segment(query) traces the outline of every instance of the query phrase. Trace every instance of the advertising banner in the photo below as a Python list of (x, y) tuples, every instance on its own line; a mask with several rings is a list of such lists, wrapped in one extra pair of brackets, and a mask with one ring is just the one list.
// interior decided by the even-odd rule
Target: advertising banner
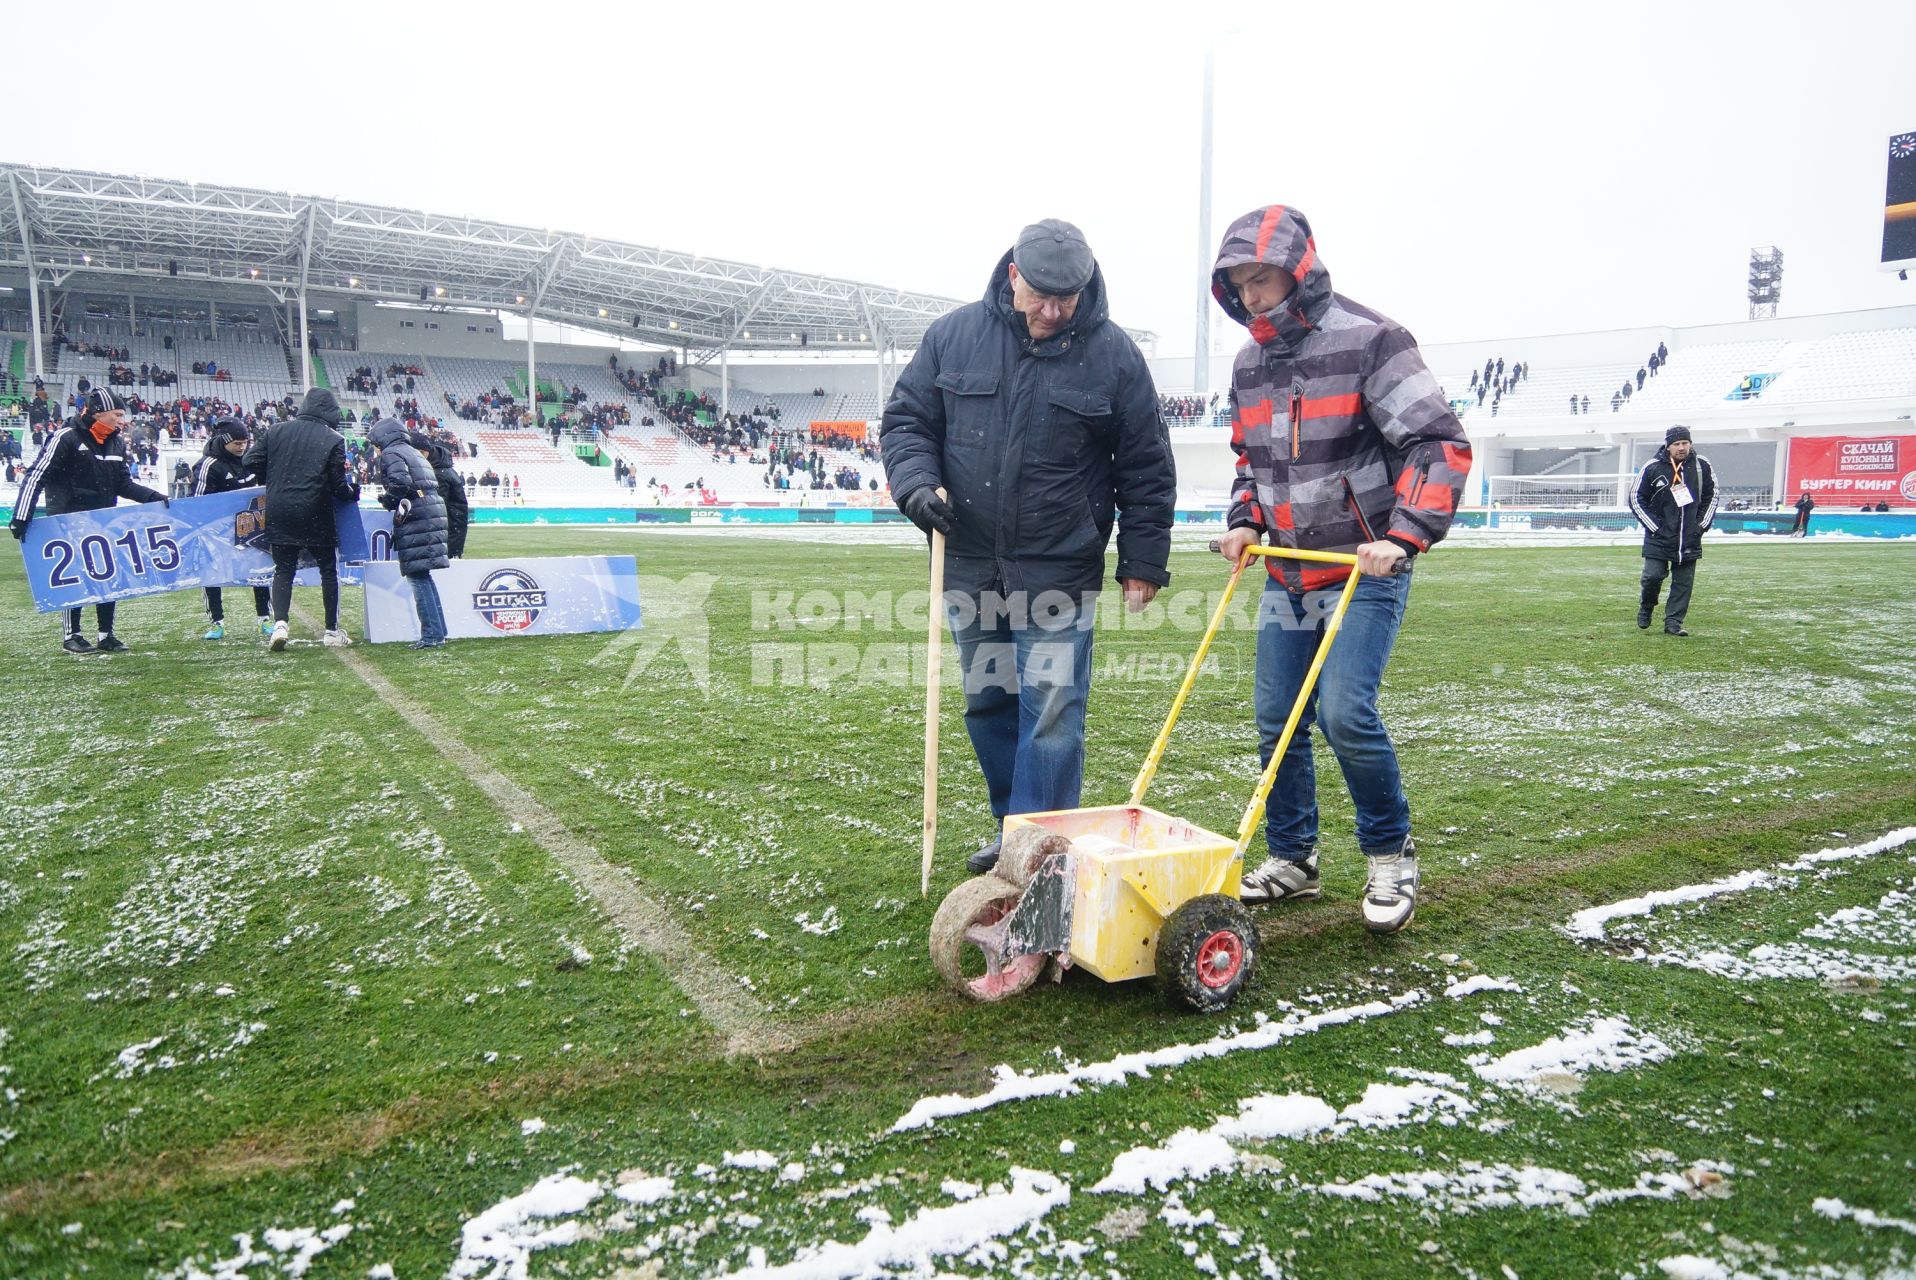
[(1783, 500), (1786, 505), (1807, 490), (1817, 502), (1841, 506), (1887, 501), (1893, 509), (1916, 505), (1916, 435), (1865, 438), (1845, 436), (1795, 437), (1789, 441), (1788, 480)]
[[(33, 519), (21, 544), (25, 571), (37, 610), (43, 612), (205, 586), (237, 586), (271, 581), (272, 561), (266, 538), (262, 489), (252, 488), (216, 495), (102, 509)], [(344, 581), (358, 581), (357, 566), (372, 555), (371, 537), (356, 505), (340, 504), (334, 509)], [(384, 537), (389, 549), (391, 524), (386, 520)], [(318, 582), (315, 570), (299, 580)], [(376, 513), (366, 513), (378, 525)]]
[[(623, 556), (532, 557), (490, 560), (454, 560), (448, 569), (433, 571), (451, 639), (621, 631), (640, 625), (639, 583), (635, 557)], [(393, 561), (366, 564), (363, 575), (367, 640), (373, 643), (410, 642), (420, 637), (412, 586)]]

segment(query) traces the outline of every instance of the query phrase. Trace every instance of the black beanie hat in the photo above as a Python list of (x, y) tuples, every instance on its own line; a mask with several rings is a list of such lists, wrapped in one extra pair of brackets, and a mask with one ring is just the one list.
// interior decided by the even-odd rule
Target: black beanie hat
[(1666, 446), (1679, 441), (1692, 441), (1691, 433), (1687, 426), (1679, 424), (1669, 427), (1666, 432), (1665, 439)]
[(125, 402), (108, 388), (96, 387), (88, 391), (79, 417), (82, 426), (90, 426), (100, 414), (125, 409)]

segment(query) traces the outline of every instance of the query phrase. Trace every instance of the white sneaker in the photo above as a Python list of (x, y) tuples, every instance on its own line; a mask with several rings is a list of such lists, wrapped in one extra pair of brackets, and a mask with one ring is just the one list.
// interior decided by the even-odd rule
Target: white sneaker
[(1260, 865), (1242, 877), (1239, 898), (1247, 905), (1316, 898), (1320, 892), (1317, 854), (1313, 854), (1301, 861), (1292, 861), (1270, 856)]
[(1414, 842), (1406, 838), (1402, 851), (1396, 854), (1370, 856), (1368, 880), (1362, 908), (1365, 927), (1375, 934), (1392, 934), (1405, 928), (1413, 920), (1419, 877)]
[(279, 652), (285, 649), (289, 640), (289, 631), (288, 624), (283, 621), (279, 621), (274, 624), (266, 646), (273, 652)]
[(342, 629), (324, 630), (321, 639), (323, 645), (327, 647), (350, 647), (352, 642), (349, 636)]

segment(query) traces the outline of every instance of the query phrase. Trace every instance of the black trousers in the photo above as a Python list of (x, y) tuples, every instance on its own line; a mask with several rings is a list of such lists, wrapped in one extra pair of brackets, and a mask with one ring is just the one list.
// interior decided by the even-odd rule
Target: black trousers
[(273, 544), (274, 575), (271, 590), (272, 616), (276, 622), (287, 622), (294, 579), (302, 553), (315, 558), (320, 573), (326, 630), (337, 630), (338, 623), (339, 589), (336, 546), (302, 546)]
[[(116, 609), (116, 602), (105, 602), (94, 606), (99, 633), (105, 635), (113, 632)], [(75, 607), (68, 610), (64, 616), (63, 637), (71, 637), (80, 633), (81, 627), (82, 607)]]
[[(222, 622), (224, 614), (221, 588), (209, 587), (204, 590), (210, 620), (216, 624)], [(256, 586), (252, 588), (256, 612), (260, 616), (267, 616), (271, 610), (269, 589), (265, 587)]]
[(1640, 614), (1647, 618), (1657, 605), (1664, 579), (1669, 578), (1671, 587), (1664, 613), (1665, 631), (1675, 631), (1681, 628), (1691, 602), (1693, 583), (1698, 560), (1674, 564), (1666, 561), (1645, 558), (1641, 582)]

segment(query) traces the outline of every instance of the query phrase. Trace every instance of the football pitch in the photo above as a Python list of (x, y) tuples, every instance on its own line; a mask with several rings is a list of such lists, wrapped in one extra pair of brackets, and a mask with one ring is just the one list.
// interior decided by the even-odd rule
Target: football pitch
[[(1709, 546), (1684, 640), (1633, 626), (1638, 560), (1631, 547), (1446, 547), (1422, 560), (1383, 696), (1413, 805), (1424, 887), (1415, 926), (1394, 939), (1364, 933), (1349, 803), (1321, 744), (1323, 899), (1258, 911), (1263, 944), (1250, 990), (1220, 1017), (1178, 1012), (1150, 982), (1109, 985), (1077, 972), (999, 1005), (972, 1005), (941, 987), (925, 952), (930, 916), (991, 823), (947, 675), (938, 863), (929, 902), (919, 896), (924, 555), (918, 546), (711, 534), (476, 527), (469, 556), (636, 554), (647, 626), (607, 635), (263, 652), (243, 592), (228, 592), (228, 640), (207, 644), (196, 593), (121, 605), (122, 656), (65, 656), (54, 618), (33, 614), (17, 559), (0, 555), (0, 620), (11, 722), (0, 810), (0, 1276), (637, 1277), (715, 1275), (1874, 1277), (1911, 1274), (1916, 1234), (1916, 548), (1852, 543)], [(1122, 802), (1224, 578), (1223, 566), (1181, 535), (1165, 602), (1137, 619), (1105, 614), (1096, 643), (1084, 802)], [(1214, 830), (1232, 831), (1257, 777), (1249, 630), (1230, 625), (1178, 728), (1149, 803)], [(358, 591), (347, 589), (344, 626), (361, 636)]]

